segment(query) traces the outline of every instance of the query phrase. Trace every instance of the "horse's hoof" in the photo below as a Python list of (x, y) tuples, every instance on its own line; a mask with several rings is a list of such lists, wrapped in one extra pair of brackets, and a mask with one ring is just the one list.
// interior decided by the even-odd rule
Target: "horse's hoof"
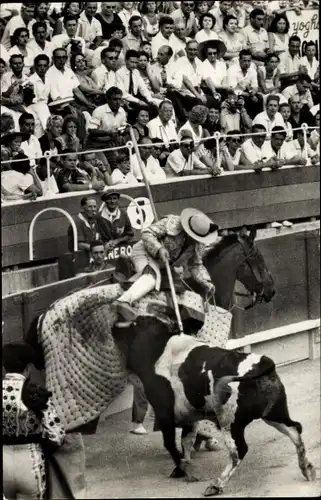
[(210, 484), (206, 489), (204, 493), (204, 496), (216, 496), (222, 493), (223, 491), (224, 490), (220, 487), (214, 484)]
[(175, 467), (175, 468), (172, 472), (170, 476), (170, 478), (175, 478), (175, 479), (184, 477), (186, 476), (186, 472), (179, 467)]
[(211, 438), (206, 441), (205, 448), (208, 451), (219, 451), (221, 448), (217, 440), (213, 438)]
[(308, 481), (315, 481), (316, 479), (316, 471), (314, 467), (311, 463), (308, 463), (306, 467), (304, 475)]

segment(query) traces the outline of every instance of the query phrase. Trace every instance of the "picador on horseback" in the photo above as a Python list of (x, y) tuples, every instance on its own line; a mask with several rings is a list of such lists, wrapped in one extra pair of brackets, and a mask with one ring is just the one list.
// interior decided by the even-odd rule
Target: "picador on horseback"
[(129, 325), (137, 317), (138, 311), (131, 305), (153, 290), (159, 290), (166, 280), (165, 273), (165, 264), (167, 260), (174, 269), (176, 277), (183, 275), (185, 266), (189, 263), (189, 271), (192, 277), (201, 285), (205, 292), (214, 292), (215, 288), (207, 270), (204, 265), (202, 258), (204, 246), (211, 246), (218, 238), (218, 226), (214, 224), (210, 218), (200, 211), (192, 208), (182, 210), (181, 216), (175, 215), (169, 215), (156, 222), (143, 231), (141, 240), (133, 246), (132, 258), (136, 273), (130, 280), (134, 283), (114, 303), (119, 314), (125, 321), (121, 326)]

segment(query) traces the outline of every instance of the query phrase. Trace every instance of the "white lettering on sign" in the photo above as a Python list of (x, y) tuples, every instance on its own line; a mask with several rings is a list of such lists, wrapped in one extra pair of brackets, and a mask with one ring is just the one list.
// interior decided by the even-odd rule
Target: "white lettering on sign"
[[(151, 225), (154, 220), (154, 216), (152, 208), (149, 199), (145, 197), (140, 197), (135, 199), (135, 202), (131, 202), (128, 207), (127, 212), (128, 215), (133, 228), (139, 230), (144, 229)], [(138, 204), (141, 210), (141, 214), (138, 209), (136, 203)]]
[(112, 250), (108, 252), (107, 256), (107, 260), (112, 260), (117, 259), (120, 257), (127, 257), (131, 256), (132, 252), (132, 246), (130, 245), (126, 245), (128, 246), (122, 246), (116, 247)]
[(299, 36), (301, 40), (301, 56), (305, 56), (305, 47), (307, 42), (312, 41), (316, 44), (317, 48), (317, 58), (319, 53), (319, 14), (318, 10), (314, 9), (301, 10), (301, 14), (297, 15), (294, 11), (288, 11), (287, 15), (290, 25), (289, 34), (290, 36), (295, 35)]

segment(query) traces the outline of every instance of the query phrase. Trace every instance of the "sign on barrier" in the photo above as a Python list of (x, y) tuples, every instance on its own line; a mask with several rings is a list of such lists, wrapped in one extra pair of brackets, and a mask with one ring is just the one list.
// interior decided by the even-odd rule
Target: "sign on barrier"
[(119, 258), (120, 257), (130, 257), (132, 253), (132, 244), (126, 244), (128, 245), (123, 245), (115, 247), (113, 250), (109, 251), (108, 252), (106, 256), (107, 260), (115, 260)]
[(305, 54), (305, 49), (307, 42), (312, 41), (316, 44), (317, 50), (317, 59), (319, 52), (319, 11), (316, 9), (308, 9), (300, 11), (302, 13), (298, 15), (293, 11), (288, 11), (287, 15), (290, 25), (289, 34), (290, 36), (295, 35), (299, 36), (301, 40), (301, 55), (304, 56)]
[(149, 199), (145, 197), (139, 197), (134, 200), (139, 206), (141, 208), (143, 220), (141, 220), (141, 215), (138, 210), (136, 204), (133, 202), (130, 203), (127, 210), (128, 215), (133, 228), (139, 230), (146, 228), (151, 225), (154, 220), (154, 216), (152, 208)]

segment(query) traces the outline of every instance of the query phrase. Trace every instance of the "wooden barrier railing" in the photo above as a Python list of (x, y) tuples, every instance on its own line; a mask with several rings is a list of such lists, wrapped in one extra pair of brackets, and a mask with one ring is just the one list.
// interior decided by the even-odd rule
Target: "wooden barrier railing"
[[(320, 167), (286, 167), (276, 171), (252, 172), (230, 172), (216, 178), (205, 176), (173, 180), (152, 186), (153, 194), (157, 211), (160, 216), (170, 213), (179, 213), (183, 208), (194, 207), (204, 211), (222, 228), (226, 228), (270, 222), (277, 220), (296, 219), (320, 215), (319, 191)], [(89, 193), (61, 194), (51, 199), (43, 198), (30, 203), (20, 202), (11, 202), (2, 206), (2, 268), (29, 262), (28, 234), (30, 223), (36, 213), (49, 207), (62, 208), (74, 216), (79, 212), (81, 198)], [(67, 238), (68, 221), (53, 212), (47, 212), (39, 218), (34, 234), (35, 261), (58, 257), (68, 251)], [(145, 186), (137, 187), (120, 187), (120, 191), (134, 198), (147, 196)], [(99, 201), (100, 197), (99, 193), (90, 193)]]

